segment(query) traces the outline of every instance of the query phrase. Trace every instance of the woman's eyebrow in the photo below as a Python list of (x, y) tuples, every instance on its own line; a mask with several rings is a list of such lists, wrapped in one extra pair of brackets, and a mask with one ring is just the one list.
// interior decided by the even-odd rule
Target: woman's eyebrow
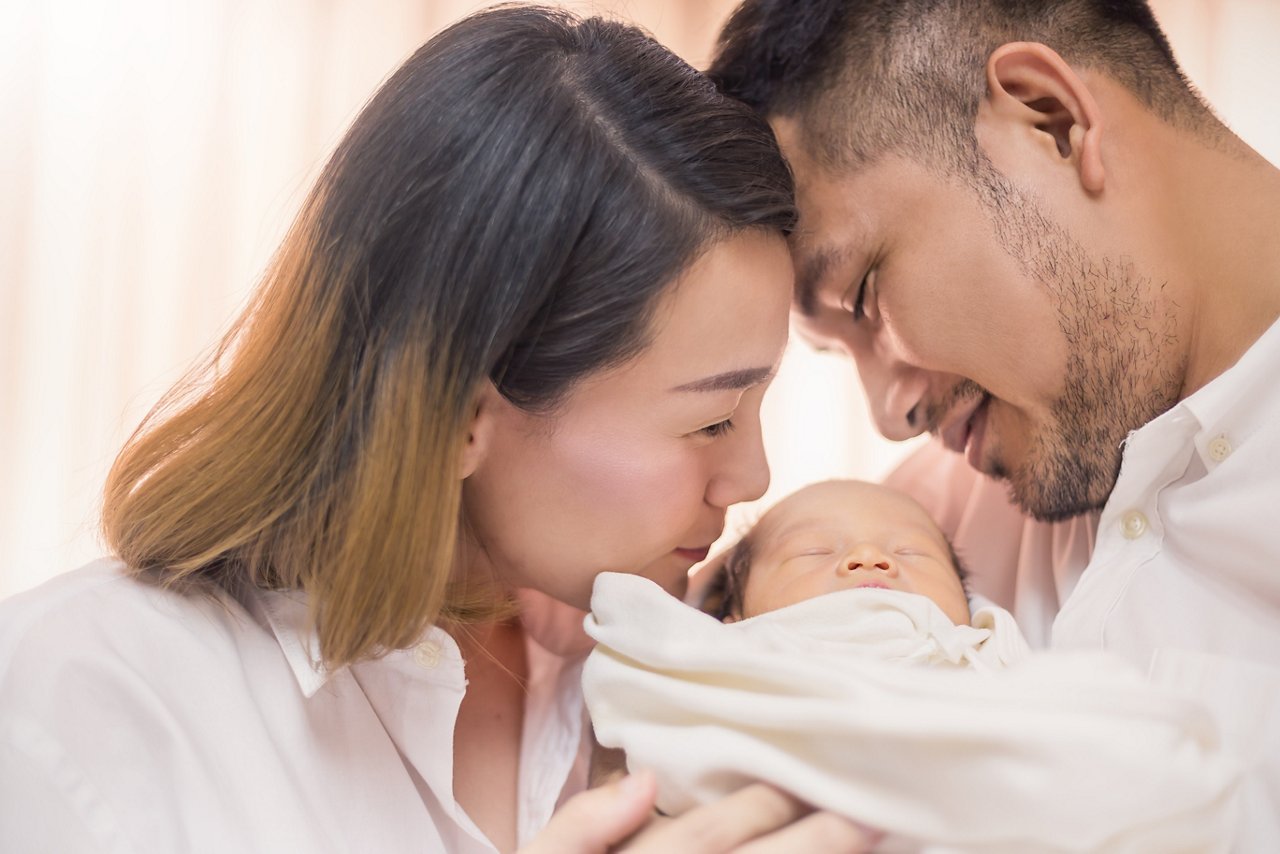
[(774, 367), (759, 367), (725, 372), (673, 387), (672, 391), (683, 392), (711, 392), (743, 389), (758, 385), (771, 379), (774, 373)]

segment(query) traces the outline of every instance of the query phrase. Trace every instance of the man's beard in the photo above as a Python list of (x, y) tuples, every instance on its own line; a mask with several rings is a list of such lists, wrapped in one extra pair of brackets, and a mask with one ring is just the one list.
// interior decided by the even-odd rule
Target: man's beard
[(991, 214), (1000, 241), (1030, 276), (1048, 290), (1054, 301), (1068, 353), (1063, 393), (1052, 407), (1050, 423), (1032, 429), (1024, 459), (1015, 464), (1000, 458), (998, 434), (991, 448), (992, 474), (1008, 482), (1013, 499), (1025, 512), (1042, 521), (1058, 521), (1104, 506), (1119, 475), (1123, 444), (1129, 434), (1173, 406), (1180, 397), (1186, 358), (1178, 352), (1176, 305), (1155, 299), (1158, 289), (1129, 263), (1106, 256), (1094, 257), (1059, 224), (1049, 219), (1030, 198), (1006, 183), (1004, 191), (1012, 191)]
[(1115, 484), (1120, 468), (1123, 441), (1130, 431), (1156, 415), (1145, 416), (1133, 410), (1131, 398), (1126, 398), (1123, 391), (1118, 394), (1107, 394), (1093, 383), (1081, 380), (1081, 375), (1100, 368), (1096, 359), (1087, 360), (1073, 353), (1067, 367), (1074, 375), (1068, 382), (1066, 392), (1054, 406), (1051, 421), (1032, 433), (1025, 459), (1010, 467), (997, 454), (993, 456), (993, 476), (1007, 481), (1013, 499), (1026, 513), (1041, 521), (1059, 521), (1104, 506)]

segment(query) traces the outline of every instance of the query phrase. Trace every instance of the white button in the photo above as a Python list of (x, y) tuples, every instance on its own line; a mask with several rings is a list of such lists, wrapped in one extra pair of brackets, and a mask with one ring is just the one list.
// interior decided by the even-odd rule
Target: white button
[(1210, 441), (1208, 445), (1208, 452), (1210, 457), (1216, 462), (1220, 462), (1226, 459), (1231, 453), (1233, 449), (1229, 440), (1224, 436), (1220, 436)]
[(1121, 519), (1121, 529), (1125, 538), (1130, 539), (1136, 539), (1142, 536), (1146, 531), (1148, 527), (1148, 521), (1144, 514), (1139, 511), (1132, 510), (1125, 513)]
[(417, 646), (413, 653), (413, 658), (417, 663), (425, 668), (430, 669), (434, 668), (438, 665), (441, 655), (440, 645), (433, 641), (425, 641)]

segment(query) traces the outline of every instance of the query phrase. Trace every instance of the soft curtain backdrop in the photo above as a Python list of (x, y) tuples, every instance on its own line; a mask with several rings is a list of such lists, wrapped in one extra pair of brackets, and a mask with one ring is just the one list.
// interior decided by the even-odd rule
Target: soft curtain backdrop
[[(115, 452), (148, 408), (197, 356), (210, 348), (238, 312), (329, 150), (375, 86), (433, 32), (486, 3), (470, 0), (183, 0), (29, 0), (0, 0), (0, 461), (0, 596), (26, 588), (102, 553), (95, 526), (101, 485)], [(765, 432), (775, 478), (763, 505), (808, 481), (834, 476), (879, 477), (907, 448), (875, 437), (850, 366), (793, 346), (765, 406)], [(1280, 4), (1271, 0), (1161, 0), (1155, 4), (1189, 73), (1238, 132), (1274, 162), (1280, 162), (1280, 115), (1274, 108), (1280, 68), (1269, 61), (1280, 40)], [(700, 68), (711, 54), (715, 32), (735, 0), (600, 0), (564, 3), (577, 11), (617, 15), (639, 23)], [(731, 518), (730, 530), (757, 511), (745, 506)]]

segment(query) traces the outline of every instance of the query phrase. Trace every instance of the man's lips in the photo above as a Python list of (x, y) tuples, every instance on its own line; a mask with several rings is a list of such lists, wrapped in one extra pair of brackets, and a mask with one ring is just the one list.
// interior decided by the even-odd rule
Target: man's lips
[(856, 584), (855, 583), (855, 588), (863, 589), (867, 588), (882, 589), (891, 589), (889, 586), (881, 582), (875, 581), (868, 581)]
[(969, 399), (948, 413), (946, 417), (935, 432), (940, 436), (948, 449), (957, 453), (964, 453), (969, 439), (975, 415), (991, 400), (989, 393)]

